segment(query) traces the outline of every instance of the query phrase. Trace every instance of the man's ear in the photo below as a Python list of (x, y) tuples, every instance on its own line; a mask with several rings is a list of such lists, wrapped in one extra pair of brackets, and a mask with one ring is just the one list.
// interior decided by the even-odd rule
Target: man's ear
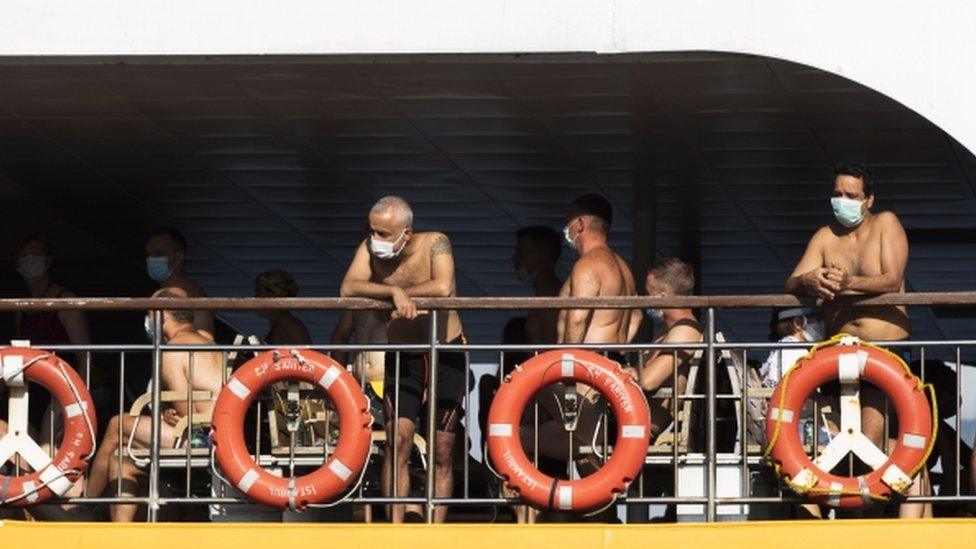
[(872, 195), (866, 198), (866, 208), (870, 210), (873, 206), (875, 198), (874, 195)]
[(803, 330), (805, 326), (802, 322), (803, 316), (798, 316), (791, 319), (791, 324), (793, 327), (794, 332)]
[(413, 232), (411, 227), (408, 227), (404, 229), (404, 237), (407, 241), (408, 240), (412, 237)]

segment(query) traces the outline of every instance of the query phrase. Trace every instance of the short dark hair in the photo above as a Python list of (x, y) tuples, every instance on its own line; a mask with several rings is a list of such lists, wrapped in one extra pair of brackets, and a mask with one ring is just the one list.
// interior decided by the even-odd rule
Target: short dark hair
[(187, 240), (181, 232), (172, 227), (160, 227), (150, 234), (148, 238), (153, 238), (159, 236), (168, 236), (171, 240), (178, 251), (185, 254), (187, 253)]
[(524, 238), (528, 239), (536, 246), (540, 249), (547, 251), (550, 255), (554, 262), (560, 259), (562, 251), (562, 236), (558, 231), (550, 227), (539, 225), (522, 227), (516, 233), (516, 241)]
[(854, 177), (861, 180), (865, 197), (874, 196), (874, 178), (872, 172), (866, 166), (856, 163), (848, 162), (844, 162), (834, 166), (833, 171), (834, 176), (844, 175)]
[(24, 237), (17, 248), (18, 252), (25, 247), (28, 243), (36, 242), (40, 244), (44, 251), (45, 255), (52, 256), (51, 248), (48, 239), (43, 233), (35, 232)]
[[(167, 309), (164, 311), (167, 312), (178, 322), (182, 324), (193, 324), (195, 319), (195, 314), (193, 310)], [(162, 298), (171, 298), (178, 299), (186, 297), (185, 293), (175, 291), (169, 288), (163, 288), (155, 294), (155, 297)]]
[(603, 231), (609, 230), (613, 217), (613, 209), (611, 204), (604, 196), (594, 193), (577, 196), (569, 205), (567, 212), (566, 219), (571, 220), (579, 216), (591, 216), (602, 220), (604, 224)]
[(668, 258), (655, 262), (647, 271), (647, 275), (652, 275), (658, 280), (662, 281), (670, 287), (676, 295), (681, 296), (691, 295), (694, 289), (695, 280), (694, 269), (688, 264), (677, 258)]

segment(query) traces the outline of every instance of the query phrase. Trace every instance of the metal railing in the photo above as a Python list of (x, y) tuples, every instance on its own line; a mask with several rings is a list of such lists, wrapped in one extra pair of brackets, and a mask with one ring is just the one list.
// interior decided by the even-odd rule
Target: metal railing
[[(640, 357), (645, 353), (699, 353), (705, 391), (679, 394), (676, 367), (671, 392), (659, 392), (656, 397), (669, 399), (676, 419), (682, 402), (704, 405), (704, 446), (696, 451), (674, 435), (669, 452), (649, 453), (644, 472), (618, 504), (634, 508), (650, 505), (702, 505), (704, 520), (716, 521), (720, 505), (773, 506), (804, 503), (800, 498), (784, 494), (755, 494), (753, 479), (765, 469), (760, 453), (755, 451), (747, 435), (749, 401), (765, 398), (751, 394), (748, 385), (750, 354), (806, 347), (810, 344), (718, 341), (715, 310), (803, 306), (811, 301), (787, 295), (727, 296), (577, 298), (416, 298), (418, 309), (428, 311), (429, 340), (412, 344), (352, 344), (295, 346), (325, 352), (391, 352), (395, 353), (396, 382), (399, 386), (400, 353), (428, 353), (430, 370), (427, 402), (437, 402), (439, 352), (485, 352), (494, 354), (502, 369), (509, 353), (530, 353), (560, 348), (635, 353)], [(98, 493), (63, 499), (59, 503), (84, 504), (134, 503), (146, 505), (148, 521), (158, 521), (161, 507), (176, 505), (240, 505), (248, 502), (243, 497), (222, 495), (219, 490), (205, 496), (193, 491), (193, 469), (213, 468), (213, 457), (194, 454), (188, 440), (185, 455), (162, 455), (161, 438), (162, 353), (189, 352), (192, 371), (193, 352), (218, 351), (223, 353), (274, 349), (267, 345), (164, 345), (161, 329), (162, 310), (389, 310), (388, 302), (350, 298), (191, 298), (73, 298), (65, 299), (0, 299), (0, 311), (74, 310), (97, 311), (151, 311), (156, 329), (151, 344), (63, 345), (44, 347), (53, 352), (83, 352), (89, 364), (95, 355), (118, 354), (118, 415), (125, 415), (126, 360), (135, 353), (151, 355), (151, 438), (148, 450), (148, 494), (140, 497), (99, 497)], [(672, 344), (648, 343), (557, 345), (450, 344), (437, 340), (438, 313), (447, 310), (641, 309), (650, 307), (702, 309), (703, 340), (696, 343)], [(437, 506), (498, 508), (520, 503), (496, 494), (498, 481), (487, 477), (481, 494), (472, 489), (472, 466), (489, 475), (489, 469), (469, 459), (472, 413), (464, 413), (464, 430), (460, 497), (435, 497), (435, 406), (427, 406), (425, 470), (423, 496), (398, 495), (392, 498), (368, 493), (361, 484), (347, 501), (353, 505), (422, 504), (429, 523)], [(955, 445), (951, 467), (955, 469), (954, 486), (942, 486), (939, 495), (909, 498), (905, 501), (961, 505), (976, 500), (976, 496), (964, 493), (962, 425), (962, 354), (976, 349), (976, 338), (964, 340), (876, 342), (894, 349), (912, 349), (921, 362), (921, 377), (926, 380), (926, 358), (941, 357), (953, 364), (955, 379)], [(843, 296), (831, 306), (850, 307), (909, 305), (976, 306), (976, 292)], [(328, 457), (328, 428), (323, 455), (296, 457), (293, 450), (286, 459), (262, 451), (262, 403), (258, 401), (255, 457), (261, 465), (316, 466)], [(739, 404), (734, 419), (739, 443), (732, 449), (718, 447), (719, 407), (726, 402)], [(704, 466), (701, 495), (683, 495), (678, 479), (682, 468)], [(184, 468), (185, 490), (177, 497), (164, 496), (161, 489), (163, 471), (176, 467)], [(720, 496), (718, 473), (732, 466), (739, 468), (739, 495)], [(596, 444), (597, 432), (590, 447), (581, 449), (605, 458), (610, 450), (607, 421), (602, 421), (602, 445)], [(719, 376), (738, 376), (739, 391), (719, 392)], [(670, 487), (647, 487), (648, 478), (665, 473), (670, 465)], [(740, 357), (734, 370), (719, 371), (719, 365), (730, 353)], [(396, 463), (398, 421), (393, 421), (394, 434), (386, 443)], [(820, 433), (814, 408), (812, 450), (816, 452)], [(193, 386), (188, 392), (189, 426), (192, 430)], [(120, 424), (119, 467), (125, 450)], [(465, 395), (471, 395), (470, 376), (465, 375)], [(398, 485), (395, 466), (392, 486)], [(359, 381), (365, 386), (365, 370)], [(538, 425), (538, 405), (534, 421)]]

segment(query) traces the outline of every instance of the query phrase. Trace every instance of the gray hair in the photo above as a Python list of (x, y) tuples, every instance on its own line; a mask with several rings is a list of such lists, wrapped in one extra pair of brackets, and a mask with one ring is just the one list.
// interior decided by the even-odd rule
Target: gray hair
[(381, 198), (371, 207), (370, 214), (376, 214), (380, 215), (384, 214), (388, 211), (392, 211), (393, 216), (407, 228), (412, 228), (413, 216), (412, 210), (408, 203), (401, 197), (393, 195), (389, 195)]

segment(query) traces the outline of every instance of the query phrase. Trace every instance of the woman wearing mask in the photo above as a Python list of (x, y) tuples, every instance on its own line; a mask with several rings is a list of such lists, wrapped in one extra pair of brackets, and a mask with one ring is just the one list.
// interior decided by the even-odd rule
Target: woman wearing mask
[[(42, 348), (52, 345), (78, 345), (90, 343), (90, 331), (86, 315), (81, 311), (28, 311), (16, 313), (16, 331), (18, 338), (30, 341), (31, 346)], [(35, 234), (24, 239), (18, 251), (15, 268), (26, 283), (30, 298), (68, 298), (77, 296), (52, 279), (50, 273), (53, 260), (49, 245), (43, 236)], [(34, 386), (30, 392), (28, 418), (33, 431), (40, 433), (38, 440), (44, 452), (53, 452), (49, 440), (60, 439), (60, 409), (51, 403), (51, 394), (47, 391)], [(91, 520), (88, 510), (78, 506), (41, 506), (31, 509), (30, 514), (35, 520)], [(87, 383), (98, 384), (106, 380), (89, 379), (89, 361), (85, 352), (77, 351), (69, 362)], [(90, 388), (96, 407), (102, 409), (100, 405), (109, 393), (104, 390)], [(71, 487), (64, 497), (79, 497), (82, 493), (84, 481), (79, 480)]]
[[(16, 331), (19, 339), (29, 340), (32, 346), (43, 348), (47, 345), (84, 344), (90, 343), (90, 331), (87, 319), (83, 311), (29, 311), (16, 313)], [(15, 267), (26, 283), (30, 298), (62, 298), (77, 296), (52, 279), (50, 273), (53, 260), (49, 245), (43, 236), (35, 234), (24, 239), (18, 251)], [(40, 427), (39, 421), (50, 400), (50, 394), (45, 391), (35, 391), (31, 396), (29, 404), (31, 423), (36, 427)], [(88, 371), (87, 358), (84, 352), (76, 352), (72, 360), (68, 360), (79, 372), (84, 380), (88, 381)]]

